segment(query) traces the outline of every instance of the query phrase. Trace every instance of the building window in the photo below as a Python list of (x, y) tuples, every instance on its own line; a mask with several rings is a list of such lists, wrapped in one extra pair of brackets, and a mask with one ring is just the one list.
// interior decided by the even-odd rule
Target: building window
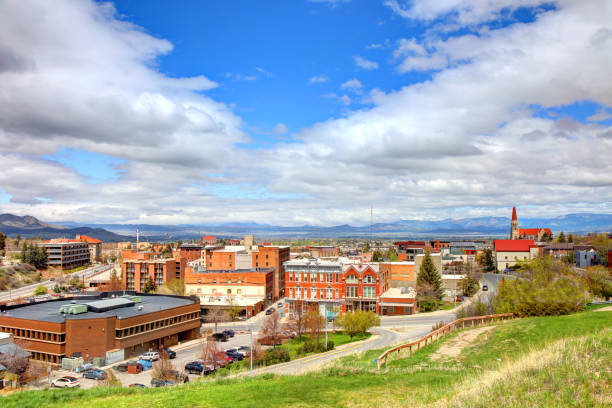
[(242, 282), (241, 278), (240, 280), (239, 278), (237, 281), (238, 284), (241, 284)]
[(363, 289), (363, 297), (366, 298), (375, 298), (375, 287), (371, 286), (364, 286)]
[(231, 290), (232, 289), (227, 289), (227, 293), (228, 295), (232, 293)]
[(228, 279), (227, 283), (230, 284), (232, 283), (232, 280), (230, 279)]
[(241, 294), (241, 289), (237, 289), (237, 294)]
[(310, 292), (312, 300), (313, 299), (317, 298), (316, 297), (316, 288), (314, 287), (312, 287)]
[(356, 286), (347, 286), (346, 289), (346, 296), (344, 296), (350, 298), (354, 298), (358, 297), (358, 287)]
[(229, 258), (230, 262), (232, 260), (232, 256), (230, 253)]
[(375, 278), (371, 275), (366, 275), (363, 280), (364, 283), (366, 283), (370, 284), (375, 283)]
[(404, 307), (404, 313), (409, 314), (410, 314), (411, 310), (411, 307)]
[(353, 274), (349, 274), (346, 279), (346, 283), (354, 284), (358, 283), (358, 277)]
[(389, 306), (388, 308), (388, 312), (390, 313), (394, 313), (394, 306)]

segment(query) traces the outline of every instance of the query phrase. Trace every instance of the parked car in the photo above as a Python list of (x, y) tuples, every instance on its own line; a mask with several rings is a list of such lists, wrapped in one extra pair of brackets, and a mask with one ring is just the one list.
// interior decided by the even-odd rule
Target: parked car
[(215, 354), (215, 356), (216, 364), (220, 367), (225, 367), (229, 364), (233, 362), (233, 359), (228, 356), (223, 352), (219, 352)]
[(147, 352), (139, 356), (139, 359), (144, 360), (152, 361), (156, 361), (159, 360), (159, 353), (155, 351), (151, 352)]
[(91, 369), (84, 372), (83, 373), (83, 378), (85, 378), (97, 380), (104, 380), (107, 378), (107, 374), (103, 370), (97, 369)]
[(234, 361), (240, 361), (244, 359), (244, 355), (236, 351), (227, 351), (226, 354), (229, 357)]
[[(230, 352), (234, 353), (238, 353), (244, 356), (246, 355), (246, 351), (242, 350), (242, 347), (233, 347), (225, 350), (226, 353)], [(248, 347), (244, 347), (247, 351), (248, 349)]]
[(127, 387), (134, 388), (145, 388), (147, 387), (143, 384), (138, 383), (135, 383), (131, 384)]
[(213, 341), (221, 341), (223, 342), (228, 341), (228, 336), (223, 333), (215, 333), (208, 337), (208, 340)]
[(70, 388), (79, 387), (80, 385), (79, 380), (75, 377), (69, 376), (65, 376), (60, 378), (59, 378), (52, 381), (52, 386), (58, 388)]
[(273, 307), (272, 307), (268, 309), (265, 314), (267, 315), (271, 315), (276, 309)]
[(151, 387), (155, 388), (169, 386), (176, 385), (176, 382), (171, 380), (153, 379), (152, 379), (150, 385), (151, 383)]
[(121, 363), (114, 366), (113, 367), (116, 371), (123, 372), (127, 372), (128, 370), (128, 364), (126, 363)]
[(210, 374), (215, 371), (213, 366), (207, 365), (206, 365), (199, 361), (194, 361), (186, 363), (185, 367), (185, 371), (191, 374), (203, 375), (207, 375)]
[(484, 291), (488, 291), (488, 285), (483, 285), (482, 290)]
[(165, 351), (168, 355), (169, 359), (173, 359), (176, 358), (176, 352), (172, 350), (167, 348)]
[(222, 333), (229, 337), (230, 337), (230, 338), (235, 336), (235, 334), (234, 330), (228, 329), (226, 331), (225, 329)]
[(283, 307), (283, 303), (282, 302), (278, 302), (280, 303), (277, 303), (277, 306), (279, 309)]

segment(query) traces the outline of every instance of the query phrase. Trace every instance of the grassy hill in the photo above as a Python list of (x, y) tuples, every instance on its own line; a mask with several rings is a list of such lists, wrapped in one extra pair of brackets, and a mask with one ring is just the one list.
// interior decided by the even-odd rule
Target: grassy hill
[(390, 361), (381, 373), (377, 372), (374, 360), (381, 350), (371, 351), (359, 356), (346, 357), (320, 372), (306, 375), (281, 377), (267, 376), (250, 379), (217, 380), (202, 383), (194, 382), (184, 387), (161, 389), (144, 389), (99, 388), (91, 390), (52, 390), (23, 392), (2, 400), (2, 407), (132, 407), (136, 406), (159, 407), (355, 407), (401, 407), (406, 406), (461, 407), (470, 406), (553, 407), (564, 406), (587, 407), (610, 406), (612, 402), (612, 312), (595, 312), (591, 311), (568, 316), (531, 318), (509, 321), (479, 335), (454, 358), (440, 358), (440, 347), (464, 337), (462, 332), (455, 333), (444, 340), (429, 346), (410, 358)]

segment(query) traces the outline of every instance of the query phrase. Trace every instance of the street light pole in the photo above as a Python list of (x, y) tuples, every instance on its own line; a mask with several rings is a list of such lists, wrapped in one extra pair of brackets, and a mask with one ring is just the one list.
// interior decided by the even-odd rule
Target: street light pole
[(250, 336), (250, 376), (254, 375), (253, 374), (253, 343), (252, 330), (252, 326), (249, 326)]

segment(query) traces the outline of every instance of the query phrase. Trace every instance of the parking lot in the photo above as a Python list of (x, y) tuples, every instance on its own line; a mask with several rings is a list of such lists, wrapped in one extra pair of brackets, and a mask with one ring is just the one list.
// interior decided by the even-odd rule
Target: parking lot
[[(185, 348), (180, 347), (175, 350), (177, 354), (175, 359), (170, 360), (177, 371), (182, 372), (186, 363), (200, 358), (205, 340), (204, 337), (200, 342)], [(142, 384), (150, 388), (151, 376), (152, 370), (147, 370), (137, 374), (130, 374), (126, 372), (121, 372), (112, 370), (124, 387), (135, 383)], [(65, 376), (73, 376), (79, 379), (81, 388), (90, 388), (101, 384), (102, 381), (83, 378), (81, 373), (76, 373), (65, 370), (56, 370), (51, 376), (51, 380)], [(219, 346), (222, 351), (233, 347), (250, 346), (250, 338), (249, 334), (237, 334), (226, 342), (219, 342)], [(189, 374), (190, 381), (197, 378), (197, 375)], [(257, 337), (254, 331), (253, 340), (255, 342)]]

